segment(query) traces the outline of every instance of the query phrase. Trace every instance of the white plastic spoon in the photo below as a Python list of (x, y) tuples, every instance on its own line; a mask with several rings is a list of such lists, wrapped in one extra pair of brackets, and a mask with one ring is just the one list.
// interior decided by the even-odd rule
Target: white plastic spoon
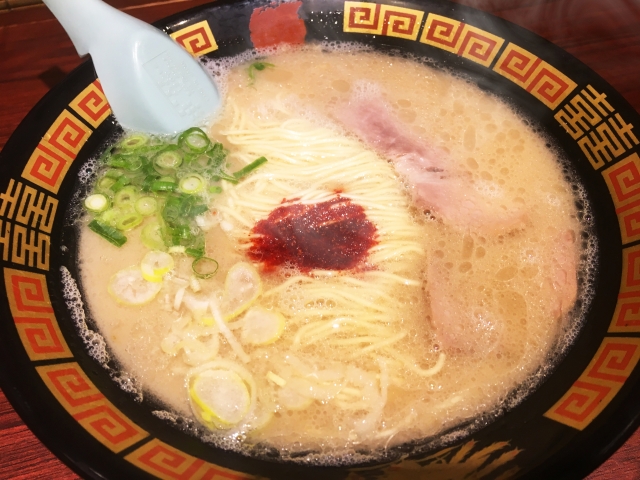
[(99, 79), (116, 119), (123, 127), (137, 131), (162, 134), (175, 133), (200, 124), (215, 113), (220, 104), (220, 97), (212, 79), (197, 60), (168, 36), (154, 27), (130, 16), (98, 0), (43, 0), (65, 29), (80, 55), (90, 54)]

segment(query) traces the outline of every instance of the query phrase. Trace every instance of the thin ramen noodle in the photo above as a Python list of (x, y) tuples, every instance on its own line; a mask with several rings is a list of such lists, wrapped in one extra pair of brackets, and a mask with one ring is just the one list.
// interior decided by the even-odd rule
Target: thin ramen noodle
[(195, 279), (190, 268), (193, 260), (173, 250), (171, 270), (161, 273), (157, 296), (143, 306), (125, 306), (106, 293), (117, 272), (139, 265), (148, 250), (134, 233), (120, 249), (82, 227), (80, 247), (81, 282), (92, 317), (121, 366), (173, 414), (194, 419), (207, 441), (241, 450), (258, 442), (277, 447), (283, 457), (299, 451), (333, 455), (345, 463), (356, 448), (374, 450), (426, 437), (499, 408), (506, 397), (544, 370), (580, 321), (574, 307), (578, 271), (589, 271), (579, 260), (581, 226), (571, 185), (553, 151), (536, 132), (507, 106), (463, 80), (409, 60), (363, 51), (332, 51), (308, 48), (274, 54), (249, 76), (251, 59), (239, 60), (225, 72), (225, 109), (207, 133), (227, 148), (229, 165), (240, 168), (263, 156), (267, 161), (238, 182), (220, 181), (220, 192), (208, 197), (210, 211), (199, 225), (206, 231), (206, 257), (215, 258), (220, 267), (211, 279)]

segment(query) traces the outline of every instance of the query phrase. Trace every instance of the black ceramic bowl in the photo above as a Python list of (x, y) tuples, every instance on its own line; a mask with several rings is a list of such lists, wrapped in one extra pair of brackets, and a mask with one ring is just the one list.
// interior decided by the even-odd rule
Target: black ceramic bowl
[(640, 124), (638, 114), (601, 78), (565, 52), (528, 31), (481, 12), (442, 0), (390, 1), (381, 4), (324, 0), (309, 0), (279, 5), (258, 1), (217, 2), (170, 17), (157, 25), (195, 54), (215, 58), (278, 42), (356, 41), (387, 52), (406, 52), (431, 59), (434, 65), (457, 72), (513, 105), (556, 143), (587, 191), (598, 245), (595, 291), (582, 330), (551, 374), (524, 401), (462, 439), (453, 435), (439, 442), (390, 450), (386, 464), (323, 468), (294, 465), (263, 456), (246, 456), (213, 448), (152, 415), (149, 401), (139, 402), (116, 385), (105, 370), (90, 357), (67, 308), (61, 288), (61, 266), (76, 273), (75, 232), (68, 218), (78, 171), (86, 160), (97, 155), (119, 129), (88, 61), (48, 94), (25, 118), (0, 154), (0, 243), (3, 266), (0, 332), (0, 378), (3, 391), (32, 430), (58, 455), (81, 475), (91, 478), (237, 479), (258, 477), (279, 478), (580, 478), (601, 462), (638, 426), (640, 415), (640, 322), (635, 314), (640, 306), (640, 232), (636, 220), (640, 207), (640, 156), (632, 126)]

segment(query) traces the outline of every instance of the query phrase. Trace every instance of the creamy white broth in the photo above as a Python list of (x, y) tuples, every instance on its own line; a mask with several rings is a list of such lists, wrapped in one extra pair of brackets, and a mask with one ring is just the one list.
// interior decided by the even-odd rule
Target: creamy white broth
[[(251, 262), (247, 257), (251, 228), (285, 201), (313, 204), (341, 196), (362, 207), (377, 229), (377, 242), (359, 268), (337, 272), (282, 267), (266, 272), (259, 261), (252, 263), (261, 276), (262, 292), (253, 305), (282, 315), (286, 323), (281, 337), (266, 346), (242, 345), (249, 360), (244, 363), (222, 333), (204, 336), (197, 341), (217, 341), (218, 355), (200, 364), (222, 359), (239, 365), (253, 376), (258, 403), (250, 424), (213, 431), (206, 439), (233, 449), (261, 441), (289, 451), (310, 449), (343, 458), (356, 448), (378, 448), (433, 435), (460, 422), (493, 411), (515, 389), (550, 362), (579, 320), (565, 314), (572, 305), (556, 306), (558, 271), (564, 255), (578, 259), (582, 226), (578, 223), (574, 195), (556, 155), (525, 121), (504, 104), (465, 81), (409, 60), (370, 53), (310, 50), (282, 52), (264, 60), (272, 65), (248, 78), (248, 63), (237, 65), (226, 74), (225, 110), (209, 133), (229, 149), (231, 163), (240, 166), (263, 154), (269, 161), (237, 186), (227, 184), (211, 204), (218, 224), (207, 233), (207, 255), (221, 263), (215, 278), (200, 281), (202, 290), (191, 295), (220, 297), (227, 272), (238, 262)], [(191, 418), (187, 377), (199, 362), (185, 362), (184, 350), (166, 354), (167, 337), (191, 328), (184, 305), (175, 310), (176, 278), (190, 276), (191, 258), (176, 256), (176, 268), (154, 301), (141, 307), (120, 306), (107, 292), (109, 278), (120, 270), (139, 263), (146, 250), (134, 232), (123, 247), (116, 248), (82, 226), (80, 246), (81, 281), (91, 315), (120, 364), (149, 393), (165, 404), (168, 410)], [(512, 226), (474, 227), (449, 221), (414, 205), (410, 185), (384, 156), (356, 138), (336, 119), (335, 110), (355, 97), (370, 99), (379, 96), (404, 131), (445, 155), (448, 170), (453, 171), (497, 211), (516, 211), (523, 219)], [(343, 160), (353, 157), (367, 167), (345, 168)], [(241, 331), (230, 322), (232, 334), (239, 339)], [(298, 395), (285, 390), (286, 385), (298, 387)], [(449, 310), (448, 317), (432, 309)]]

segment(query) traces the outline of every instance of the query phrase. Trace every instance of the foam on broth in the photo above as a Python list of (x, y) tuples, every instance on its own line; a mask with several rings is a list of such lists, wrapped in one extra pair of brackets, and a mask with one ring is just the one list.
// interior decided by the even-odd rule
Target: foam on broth
[[(381, 171), (387, 169), (394, 182), (394, 203), (407, 203), (401, 218), (385, 224), (385, 208), (366, 207), (377, 220), (383, 244), (387, 228), (401, 221), (412, 234), (413, 253), (398, 254), (397, 262), (410, 261), (397, 272), (421, 283), (418, 288), (394, 286), (384, 293), (394, 297), (394, 318), (380, 324), (395, 325), (407, 332), (393, 347), (409, 357), (415, 369), (394, 365), (391, 358), (370, 353), (343, 362), (349, 348), (323, 341), (295, 347), (296, 335), (315, 318), (304, 314), (306, 309), (322, 310), (323, 320), (332, 320), (331, 304), (310, 304), (302, 285), (257, 301), (267, 308), (280, 311), (288, 320), (282, 338), (270, 345), (245, 348), (252, 360), (246, 365), (253, 375), (270, 419), (259, 430), (210, 432), (196, 427), (205, 440), (246, 452), (256, 442), (277, 447), (285, 459), (318, 463), (347, 463), (366, 460), (355, 450), (382, 454), (384, 447), (432, 436), (463, 421), (496, 412), (508, 397), (513, 404), (526, 395), (526, 385), (535, 386), (552, 362), (572, 340), (580, 324), (581, 308), (588, 304), (595, 246), (583, 233), (590, 227), (577, 219), (576, 197), (586, 206), (581, 189), (568, 175), (547, 142), (505, 104), (463, 80), (411, 60), (342, 48), (328, 53), (316, 48), (280, 52), (264, 60), (275, 65), (258, 73), (254, 82), (247, 76), (247, 57), (209, 66), (223, 77), (226, 108), (209, 132), (231, 150), (230, 160), (242, 164), (244, 154), (256, 148), (226, 133), (240, 112), (260, 128), (300, 121), (332, 131), (336, 142), (354, 142), (331, 114), (337, 106), (358, 95), (369, 100), (378, 97), (392, 108), (393, 114), (416, 138), (447, 153), (449, 161), (487, 198), (500, 198), (526, 212), (527, 226), (517, 230), (480, 231), (449, 224), (413, 206), (403, 181), (383, 158), (370, 152)], [(138, 264), (145, 250), (137, 235), (131, 234), (126, 245), (116, 249), (82, 225), (80, 239), (81, 285), (92, 317), (113, 354), (136, 383), (167, 406), (163, 418), (192, 417), (184, 377), (191, 368), (180, 355), (167, 355), (160, 346), (179, 320), (173, 306), (176, 286), (166, 285), (155, 302), (136, 308), (119, 305), (107, 294), (107, 282), (118, 270)], [(283, 378), (326, 375), (326, 382), (346, 386), (348, 373), (331, 381), (331, 374), (344, 368), (367, 373), (361, 392), (372, 386), (371, 396), (384, 397), (384, 408), (372, 429), (358, 430), (354, 425), (367, 419), (367, 407), (337, 408), (337, 397), (351, 403), (348, 390), (312, 401), (300, 409), (283, 407), (269, 371)], [(228, 210), (250, 202), (264, 192), (257, 183), (245, 189), (228, 185), (213, 205), (221, 223), (207, 234), (207, 254), (220, 262), (220, 271), (202, 287), (211, 293), (222, 289), (226, 272), (239, 261), (245, 261), (246, 238), (251, 227), (242, 223), (261, 208), (230, 215)], [(496, 326), (480, 334), (499, 336), (498, 344), (488, 340), (470, 352), (445, 346), (432, 327), (432, 296), (434, 276), (442, 278), (441, 295), (459, 311)], [(555, 319), (548, 301), (553, 292), (553, 264), (559, 234), (572, 231), (580, 254), (581, 301), (570, 318)], [(299, 275), (313, 276), (331, 286), (329, 275), (286, 268), (262, 276), (264, 293)], [(315, 187), (349, 197), (350, 180), (323, 185), (321, 177), (292, 182), (301, 193)], [(177, 257), (175, 276), (189, 277), (191, 260)], [(436, 365), (443, 351), (447, 355), (441, 370), (431, 377), (417, 374)], [(351, 293), (358, 298), (368, 298), (369, 288), (356, 282)], [(234, 359), (232, 349), (222, 339), (218, 356)], [(369, 266), (383, 270), (397, 260), (390, 258)], [(356, 280), (366, 279), (370, 271), (351, 272)], [(268, 162), (259, 174), (268, 175), (273, 166)], [(285, 199), (271, 197), (274, 206)], [(314, 452), (297, 459), (295, 453)]]

